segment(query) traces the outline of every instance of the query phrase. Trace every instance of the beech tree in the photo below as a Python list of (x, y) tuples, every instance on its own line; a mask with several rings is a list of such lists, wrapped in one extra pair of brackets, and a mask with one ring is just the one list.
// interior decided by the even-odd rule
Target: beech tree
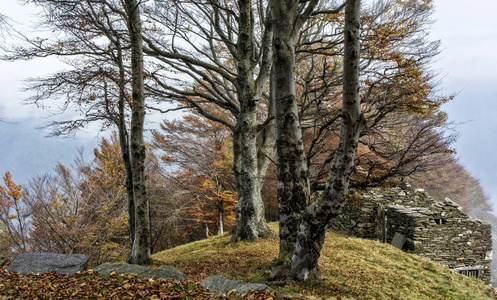
[[(330, 9), (327, 3), (316, 1), (237, 1), (157, 1), (139, 8), (145, 8), (149, 26), (141, 30), (138, 3), (110, 1), (66, 1), (44, 0), (35, 2), (47, 6), (47, 23), (65, 32), (63, 38), (54, 40), (28, 39), (29, 46), (16, 48), (15, 59), (55, 55), (84, 58), (73, 62), (75, 71), (61, 72), (46, 80), (32, 81), (32, 88), (40, 92), (32, 101), (39, 105), (42, 100), (58, 95), (68, 96), (68, 103), (76, 103), (84, 113), (83, 119), (59, 122), (66, 133), (98, 119), (118, 127), (122, 152), (127, 174), (129, 221), (134, 252), (131, 260), (145, 262), (150, 254), (147, 221), (147, 191), (144, 180), (145, 156), (143, 137), (145, 98), (143, 55), (141, 47), (142, 31), (146, 45), (145, 52), (156, 59), (148, 68), (147, 77), (154, 82), (148, 86), (150, 96), (158, 100), (177, 100), (182, 107), (193, 109), (200, 114), (229, 128), (233, 137), (233, 165), (239, 199), (237, 228), (232, 241), (273, 236), (265, 223), (261, 189), (265, 173), (274, 154), (275, 131), (277, 135), (280, 217), (280, 248), (279, 263), (285, 265), (296, 255), (297, 233), (304, 209), (310, 204), (310, 195), (327, 176), (328, 183), (318, 187), (325, 190), (324, 202), (342, 203), (341, 194), (346, 192), (351, 169), (342, 159), (351, 159), (359, 165), (355, 178), (366, 184), (378, 184), (393, 176), (404, 177), (419, 169), (416, 163), (424, 160), (424, 154), (447, 149), (447, 141), (440, 140), (433, 128), (444, 119), (432, 109), (444, 100), (430, 101), (428, 95), (434, 89), (423, 80), (423, 65), (420, 61), (435, 52), (427, 51), (425, 56), (406, 55), (415, 44), (402, 43), (416, 28), (415, 21), (399, 11), (415, 11), (418, 1), (396, 2), (393, 10), (382, 2), (375, 14), (363, 16), (365, 32), (372, 32), (366, 36), (363, 49), (366, 59), (356, 67), (365, 79), (357, 84), (364, 90), (360, 98), (368, 120), (367, 130), (360, 134), (359, 155), (355, 156), (355, 130), (360, 133), (359, 118), (338, 104), (346, 98), (338, 87), (349, 84), (338, 76), (342, 67), (349, 67), (337, 55), (342, 52), (342, 46), (340, 9)], [(341, 148), (344, 128), (351, 130), (352, 148)], [(419, 122), (415, 132), (402, 127), (414, 120)], [(316, 169), (310, 169), (312, 155), (320, 156)], [(307, 150), (306, 132), (310, 127), (314, 132)], [(132, 109), (130, 134), (127, 128), (128, 108)], [(401, 139), (391, 132), (393, 127), (409, 138)], [(340, 209), (319, 209), (333, 216)], [(177, 79), (179, 73), (187, 75), (192, 81)], [(427, 118), (413, 116), (412, 112), (426, 113)], [(308, 278), (304, 273), (294, 270), (293, 275)], [(382, 14), (393, 16), (382, 24)], [(301, 77), (297, 84), (295, 69)], [(267, 84), (271, 74), (272, 87)], [(327, 96), (308, 96), (314, 93)], [(132, 63), (125, 63), (130, 55)], [(339, 180), (344, 187), (337, 188)]]
[(272, 0), (270, 4), (273, 21), (274, 32), (273, 41), (274, 52), (273, 56), (274, 72), (272, 77), (276, 115), (276, 121), (278, 164), (278, 196), (280, 227), (280, 250), (278, 260), (279, 264), (287, 263), (295, 249), (298, 228), (302, 211), (310, 202), (310, 196), (307, 160), (305, 155), (295, 89), (295, 50), (302, 27), (312, 14), (327, 13), (336, 13), (340, 10), (314, 11), (319, 1), (286, 1)]
[[(295, 239), (294, 250), (290, 252), (291, 260), (281, 258), (288, 257), (289, 246), (280, 248), (280, 258), (281, 264), (273, 269), (270, 279), (295, 279), (304, 281), (315, 275), (315, 270), (324, 239), (328, 222), (331, 217), (338, 214), (345, 202), (348, 190), (348, 181), (353, 169), (354, 159), (360, 134), (364, 125), (365, 121), (360, 109), (359, 88), (359, 68), (360, 56), (359, 27), (360, 0), (346, 0), (345, 5), (344, 44), (344, 55), (342, 119), (339, 141), (328, 177), (327, 184), (321, 199), (315, 201), (307, 206), (309, 197), (305, 159), (295, 159), (303, 156), (302, 141), (296, 110), (293, 68), (283, 72), (277, 75), (285, 74), (280, 83), (276, 80), (277, 89), (284, 87), (282, 96), (276, 97), (277, 104), (282, 103), (281, 108), (285, 114), (283, 120), (277, 117), (277, 122), (289, 120), (293, 122), (293, 133), (288, 133), (287, 137), (293, 144), (293, 152), (292, 163), (299, 162), (297, 171), (302, 174), (300, 181), (294, 180), (300, 193), (296, 198), (297, 205), (302, 206), (307, 205), (304, 210), (288, 200), (295, 198), (295, 194), (291, 188), (284, 201), (280, 203), (280, 222), (287, 219), (292, 214), (302, 213), (302, 220), (298, 229), (298, 233), (293, 235), (292, 239), (287, 238), (286, 243), (291, 243)], [(298, 2), (293, 2), (293, 6), (273, 0), (273, 9), (280, 9), (278, 13), (274, 13), (275, 29), (274, 43), (275, 49), (275, 68), (284, 70), (286, 64), (294, 65), (294, 50), (295, 42), (290, 38), (295, 37), (306, 18), (313, 12), (315, 3), (311, 1), (305, 9), (299, 8)], [(285, 185), (285, 181), (292, 181), (279, 174), (279, 185)], [(289, 169), (285, 169), (279, 166), (280, 172), (290, 173)], [(291, 127), (277, 125), (279, 130)], [(288, 227), (284, 227), (280, 224), (282, 230), (289, 231)], [(278, 21), (282, 25), (278, 30)], [(298, 219), (294, 222), (298, 224)]]
[[(270, 74), (272, 57), (271, 53), (272, 23), (264, 1), (241, 0), (236, 4), (230, 1), (177, 1), (173, 3), (169, 1), (157, 1), (150, 9), (149, 14), (156, 23), (146, 38), (148, 48), (146, 52), (160, 62), (155, 71), (150, 72), (157, 81), (157, 95), (179, 101), (182, 105), (195, 110), (202, 115), (227, 126), (233, 134), (234, 171), (237, 184), (238, 205), (237, 228), (232, 241), (247, 239), (252, 240), (262, 237), (270, 237), (274, 235), (267, 225), (264, 218), (264, 207), (260, 192), (268, 165), (274, 154), (274, 116), (270, 105), (262, 103), (268, 101), (267, 82)], [(171, 81), (171, 74), (167, 72), (166, 65), (170, 72), (186, 74), (192, 81), (184, 88), (185, 83), (175, 79)], [(228, 117), (219, 117), (213, 113), (210, 104), (225, 111)], [(265, 106), (268, 110), (262, 114), (260, 109)]]
[[(129, 25), (130, 19), (122, 1), (68, 1), (44, 0), (32, 2), (44, 9), (41, 19), (42, 25), (62, 34), (30, 38), (23, 34), (24, 42), (11, 47), (6, 58), (11, 60), (53, 56), (64, 57), (71, 70), (60, 71), (44, 78), (30, 78), (27, 89), (38, 92), (26, 101), (57, 115), (75, 108), (81, 115), (72, 119), (52, 122), (54, 135), (72, 134), (89, 124), (95, 122), (100, 123), (103, 129), (114, 126), (118, 128), (121, 149), (126, 171), (126, 182), (131, 242), (133, 243), (135, 235), (135, 189), (141, 186), (133, 183), (133, 177), (139, 176), (133, 174), (132, 151), (138, 159), (137, 151), (144, 148), (140, 146), (130, 149), (129, 112), (133, 105), (136, 110), (142, 110), (143, 103), (135, 106), (134, 96), (130, 79), (134, 74), (128, 58), (132, 55)], [(140, 125), (132, 128), (136, 146), (140, 144), (138, 131), (143, 129), (143, 120), (140, 114), (136, 114), (133, 123)], [(134, 169), (139, 172), (140, 167), (135, 165)], [(52, 100), (56, 105), (46, 103)], [(50, 107), (59, 108), (51, 111)], [(134, 162), (144, 160), (140, 158)], [(141, 187), (139, 192), (143, 194)]]
[(135, 214), (135, 234), (132, 245), (130, 263), (140, 264), (149, 263), (151, 256), (150, 214), (145, 175), (145, 164), (146, 152), (143, 135), (145, 122), (144, 81), (144, 69), (142, 37), (142, 29), (140, 11), (140, 6), (136, 0), (125, 0), (125, 6), (128, 18), (128, 25), (130, 36), (131, 58), (132, 100), (131, 108), (132, 112), (130, 138), (130, 148)]
[[(378, 4), (372, 15), (364, 15), (363, 20), (372, 23), (363, 25), (363, 28), (375, 28), (373, 34), (363, 37), (368, 44), (365, 48), (365, 57), (361, 64), (359, 59), (360, 19), (359, 11), (360, 3), (346, 4), (349, 11), (345, 13), (344, 58), (342, 64), (335, 54), (342, 51), (338, 42), (316, 44), (300, 42), (303, 48), (298, 48), (303, 58), (300, 98), (298, 103), (285, 119), (279, 118), (279, 107), (289, 107), (285, 102), (277, 103), (277, 123), (296, 118), (298, 108), (300, 124), (294, 121), (294, 128), (311, 129), (312, 137), (308, 150), (311, 155), (320, 155), (321, 164), (316, 170), (321, 177), (328, 168), (327, 182), (322, 193), (304, 211), (291, 201), (295, 189), (287, 188), (287, 194), (279, 194), (280, 220), (287, 222), (292, 213), (297, 227), (302, 217), (298, 233), (292, 234), (290, 229), (280, 234), (280, 265), (273, 270), (272, 279), (289, 278), (306, 280), (315, 274), (315, 268), (324, 237), (324, 230), (329, 219), (338, 214), (345, 201), (354, 163), (359, 163), (355, 178), (357, 184), (378, 184), (396, 176), (403, 178), (422, 169), (427, 170), (450, 153), (451, 138), (442, 138), (437, 128), (445, 122), (444, 114), (436, 110), (446, 99), (435, 96), (429, 75), (424, 74), (423, 62), (437, 53), (435, 44), (426, 44), (422, 38), (423, 18), (430, 9), (428, 4), (419, 2)], [(306, 142), (294, 130), (292, 152), (287, 147), (289, 134), (277, 148), (294, 154), (290, 161), (302, 167), (283, 168), (289, 159), (279, 162), (279, 187), (284, 187), (284, 181), (296, 180), (295, 175), (287, 170), (303, 170), (299, 185), (300, 199), (308, 199), (308, 185), (305, 181), (309, 173), (306, 165), (295, 158), (297, 153), (304, 157), (303, 150), (293, 150)], [(289, 85), (291, 70), (278, 73)], [(424, 50), (412, 55), (408, 50), (415, 45)], [(275, 48), (286, 45), (275, 38)], [(286, 59), (294, 57), (288, 50), (282, 57)], [(278, 126), (278, 133), (284, 132), (289, 126)], [(335, 77), (343, 67), (343, 80)], [(285, 9), (283, 14), (277, 15), (277, 19), (290, 15)], [(343, 92), (338, 92), (337, 83), (343, 84)], [(355, 153), (361, 142), (360, 155), (357, 159)], [(307, 28), (318, 27), (308, 20)], [(360, 102), (366, 111), (367, 119), (361, 111)], [(367, 79), (359, 82), (359, 72)], [(305, 12), (306, 6), (302, 4), (299, 12)], [(309, 53), (322, 53), (321, 57)], [(338, 127), (341, 132), (333, 134)], [(308, 205), (302, 200), (300, 206)], [(279, 8), (289, 9), (279, 4)], [(320, 14), (318, 10), (310, 14)], [(317, 64), (322, 62), (322, 70)], [(364, 91), (359, 94), (361, 85)], [(379, 17), (378, 26), (374, 25)], [(290, 24), (299, 24), (295, 20)], [(323, 149), (330, 149), (327, 154)], [(390, 47), (389, 40), (394, 43)], [(341, 126), (334, 127), (337, 122)]]
[[(114, 125), (118, 129), (123, 158), (127, 173), (126, 185), (130, 210), (134, 212), (133, 199), (133, 189), (131, 175), (131, 164), (129, 152), (129, 136), (127, 125), (129, 103), (128, 64), (124, 61), (129, 54), (129, 43), (126, 37), (127, 31), (124, 17), (125, 13), (113, 2), (42, 0), (33, 3), (43, 8), (43, 12), (40, 16), (40, 24), (54, 31), (64, 33), (60, 36), (55, 35), (36, 37), (23, 36), (24, 41), (11, 47), (7, 59), (15, 60), (54, 56), (63, 57), (71, 68), (40, 78), (29, 78), (26, 89), (37, 92), (25, 102), (47, 110), (51, 114), (57, 115), (72, 110), (78, 111), (80, 115), (73, 118), (54, 121), (51, 125), (54, 135), (70, 135), (92, 123), (100, 123), (103, 130)], [(129, 214), (131, 232), (134, 228), (133, 214)]]

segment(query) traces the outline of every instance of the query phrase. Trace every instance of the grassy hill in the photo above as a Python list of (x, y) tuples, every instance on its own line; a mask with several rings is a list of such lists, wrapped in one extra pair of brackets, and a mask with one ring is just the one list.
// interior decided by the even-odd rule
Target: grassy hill
[[(230, 235), (224, 235), (180, 246), (154, 255), (155, 264), (176, 266), (190, 277), (190, 281), (158, 280), (141, 279), (133, 275), (112, 274), (102, 278), (90, 270), (71, 276), (48, 273), (24, 276), (11, 272), (4, 271), (5, 265), (0, 268), (0, 299), (241, 299), (233, 294), (222, 297), (216, 297), (204, 290), (195, 282), (212, 274), (222, 274), (229, 278), (253, 282), (265, 282), (270, 272), (270, 260), (277, 255), (278, 243), (277, 239), (227, 244)], [(462, 276), (424, 258), (405, 253), (391, 246), (373, 241), (348, 237), (342, 234), (332, 233), (327, 236), (320, 262), (323, 280), (312, 282), (273, 287), (277, 292), (309, 299), (497, 299), (492, 288), (475, 279)], [(260, 293), (255, 296), (247, 295), (243, 299), (265, 299), (272, 294)], [(272, 224), (273, 229), (278, 225)]]
[[(354, 238), (336, 233), (328, 233), (319, 263), (324, 281), (288, 285), (283, 287), (272, 286), (279, 292), (312, 299), (496, 299), (492, 288), (478, 280), (457, 274), (442, 266), (427, 259), (406, 253), (386, 244), (368, 240)], [(265, 282), (270, 272), (270, 260), (278, 254), (278, 242), (277, 238), (255, 242), (242, 242), (228, 245), (229, 235), (225, 234), (181, 246), (158, 253), (153, 256), (157, 263), (176, 266), (192, 279), (200, 280), (210, 275), (220, 274), (232, 279), (254, 282)], [(273, 229), (277, 229), (277, 224), (271, 224)]]

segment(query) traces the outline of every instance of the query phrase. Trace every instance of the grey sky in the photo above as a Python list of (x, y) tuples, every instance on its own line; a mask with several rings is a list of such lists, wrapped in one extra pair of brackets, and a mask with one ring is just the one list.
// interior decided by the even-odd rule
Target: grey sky
[(441, 39), (443, 52), (435, 66), (444, 75), (442, 85), (443, 91), (448, 94), (458, 93), (457, 98), (444, 106), (451, 120), (464, 123), (456, 128), (461, 134), (456, 144), (456, 148), (461, 162), (472, 174), (480, 180), (485, 190), (492, 198), (492, 202), (497, 205), (497, 132), (497, 56), (495, 52), (497, 48), (497, 19), (494, 14), (497, 9), (497, 0), (477, 0), (469, 2), (458, 0), (437, 0), (434, 18), (436, 22), (433, 26), (432, 35), (433, 39)]
[[(433, 67), (444, 76), (440, 87), (445, 94), (459, 93), (454, 101), (444, 106), (452, 121), (466, 123), (457, 127), (461, 135), (456, 145), (460, 162), (475, 176), (479, 178), (486, 192), (492, 197), (493, 203), (497, 203), (497, 132), (497, 56), (494, 51), (497, 47), (497, 19), (494, 14), (497, 9), (497, 0), (476, 0), (469, 2), (461, 0), (435, 0), (436, 11), (433, 17), (436, 21), (430, 35), (432, 40), (442, 40), (442, 53)], [(75, 147), (83, 145), (90, 149), (97, 144), (94, 135), (79, 134), (77, 140), (45, 139), (42, 131), (33, 129), (49, 122), (41, 117), (40, 111), (28, 106), (22, 106), (18, 103), (24, 96), (19, 92), (24, 78), (43, 74), (52, 70), (58, 64), (56, 60), (46, 61), (38, 62), (0, 63), (0, 116), (17, 124), (0, 123), (0, 160), (0, 176), (9, 170), (21, 180), (25, 180), (40, 172), (49, 171), (57, 161), (68, 164), (76, 154)], [(15, 0), (2, 0), (1, 13), (9, 16), (19, 22), (26, 22), (34, 11), (28, 7), (20, 7)], [(53, 154), (58, 150), (58, 155)]]
[[(22, 105), (20, 101), (29, 95), (20, 91), (23, 86), (23, 80), (30, 77), (40, 76), (64, 67), (64, 65), (55, 58), (17, 62), (13, 63), (0, 61), (0, 117), (8, 122), (0, 122), (0, 177), (4, 175), (6, 171), (11, 171), (14, 182), (24, 184), (35, 175), (41, 175), (47, 172), (51, 172), (57, 163), (62, 163), (69, 166), (77, 156), (77, 148), (84, 147), (89, 158), (92, 150), (97, 144), (97, 138), (94, 131), (90, 133), (81, 132), (75, 138), (45, 138), (49, 131), (39, 128), (45, 126), (51, 122), (46, 113), (32, 106)], [(29, 22), (36, 10), (29, 6), (19, 6), (16, 0), (2, 0), (0, 12), (10, 18), (14, 27), (18, 30), (28, 27)], [(10, 38), (4, 34), (5, 39)]]

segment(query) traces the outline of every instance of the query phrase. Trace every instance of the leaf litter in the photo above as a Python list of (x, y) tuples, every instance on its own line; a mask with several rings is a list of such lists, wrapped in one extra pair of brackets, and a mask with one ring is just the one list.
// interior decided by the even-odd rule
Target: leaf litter
[(113, 271), (108, 277), (102, 277), (91, 270), (79, 272), (72, 276), (51, 272), (38, 275), (32, 274), (25, 276), (13, 271), (6, 271), (4, 266), (0, 271), (0, 299), (102, 299), (121, 299), (125, 300), (138, 299), (249, 299), (253, 300), (264, 299), (271, 299), (275, 297), (275, 293), (267, 290), (244, 295), (232, 292), (225, 295), (215, 295), (202, 288), (198, 283), (191, 280), (184, 281), (149, 278), (139, 278), (135, 275), (120, 275)]

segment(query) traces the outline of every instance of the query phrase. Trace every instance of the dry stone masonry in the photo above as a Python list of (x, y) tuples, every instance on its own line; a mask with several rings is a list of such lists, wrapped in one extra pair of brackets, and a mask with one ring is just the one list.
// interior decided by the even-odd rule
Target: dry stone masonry
[(331, 221), (330, 227), (351, 233), (361, 238), (376, 239), (393, 245), (408, 252), (427, 257), (458, 272), (468, 276), (479, 278), (486, 283), (490, 283), (491, 273), (491, 251), (492, 244), (490, 224), (476, 219), (471, 219), (463, 212), (461, 207), (447, 198), (442, 201), (434, 199), (422, 190), (402, 189), (397, 187), (390, 189), (373, 188), (363, 192), (359, 198), (349, 201), (343, 210), (342, 215)]

